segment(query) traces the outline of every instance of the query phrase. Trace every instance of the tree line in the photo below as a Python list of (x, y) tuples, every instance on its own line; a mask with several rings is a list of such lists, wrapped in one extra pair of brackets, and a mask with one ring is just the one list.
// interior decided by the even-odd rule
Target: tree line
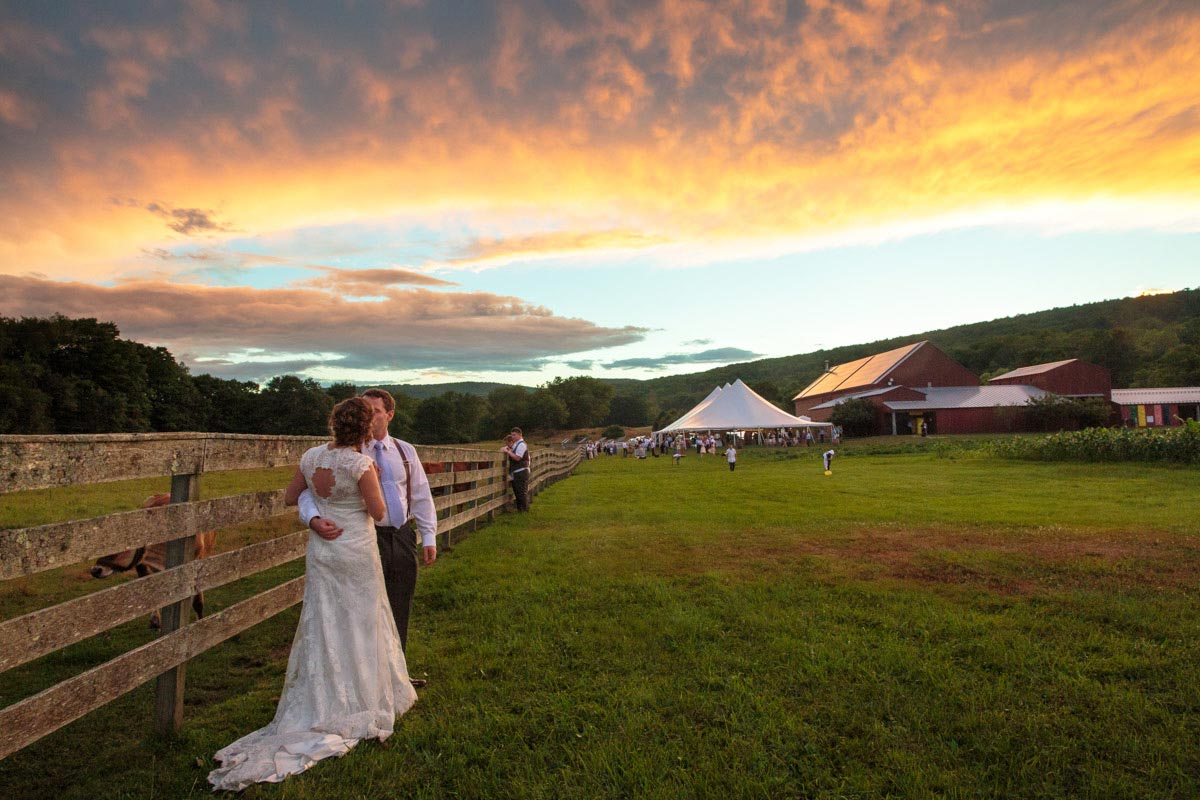
[[(327, 386), (292, 375), (277, 376), (265, 384), (193, 374), (167, 350), (121, 338), (117, 325), (92, 319), (72, 319), (60, 315), (48, 318), (0, 319), (0, 434), (60, 434), (187, 431), (265, 434), (324, 435), (331, 406), (365, 388), (342, 382)], [(532, 390), (517, 386), (498, 387), (485, 396), (450, 391), (418, 401), (389, 386), (398, 403), (391, 433), (419, 444), (451, 444), (496, 439), (517, 425), (531, 431), (650, 423), (651, 409), (644, 399), (616, 393), (611, 385), (591, 377), (558, 378)]]
[[(386, 387), (398, 398), (393, 433), (419, 443), (457, 443), (495, 439), (517, 424), (528, 431), (596, 427), (607, 425), (663, 427), (690, 409), (716, 386), (741, 378), (761, 396), (792, 412), (791, 398), (821, 374), (825, 365), (842, 363), (927, 339), (984, 379), (1015, 368), (1077, 357), (1111, 369), (1114, 388), (1200, 385), (1200, 288), (1167, 294), (1092, 303), (793, 356), (733, 364), (708, 371), (641, 381), (583, 377), (559, 378), (538, 387), (500, 386), (483, 395), (453, 391), (422, 399), (409, 398), (402, 387)], [(0, 319), (0, 433), (72, 433), (156, 431), (199, 431), (275, 434), (322, 434), (330, 405), (362, 388), (341, 382), (327, 387), (295, 376), (279, 376), (264, 384), (192, 374), (165, 349), (122, 339), (114, 323), (58, 316), (47, 318)]]

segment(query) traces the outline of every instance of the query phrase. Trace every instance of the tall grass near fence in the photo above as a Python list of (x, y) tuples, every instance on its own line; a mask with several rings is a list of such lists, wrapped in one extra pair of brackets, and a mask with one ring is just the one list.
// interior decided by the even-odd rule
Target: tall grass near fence
[[(1200, 473), (1151, 465), (1043, 464), (979, 457), (951, 460), (930, 453), (846, 456), (824, 477), (816, 452), (744, 451), (733, 474), (720, 458), (597, 459), (536, 498), (531, 514), (505, 516), (446, 553), (419, 579), (409, 656), (412, 668), (431, 682), (387, 744), (368, 743), (279, 786), (253, 787), (246, 798), (504, 797), (711, 798), (809, 797), (1160, 798), (1200, 796), (1200, 599), (1196, 598), (1200, 545), (1191, 505), (1200, 487)], [(288, 612), (207, 653), (191, 668), (186, 726), (176, 740), (155, 742), (131, 702), (97, 712), (0, 763), (2, 796), (73, 798), (202, 797), (213, 751), (271, 719), (296, 618)]]
[(1200, 422), (1188, 421), (1183, 426), (1162, 429), (1104, 428), (1092, 428), (1044, 436), (997, 439), (991, 445), (992, 452), (1006, 458), (1047, 461), (1176, 463), (1190, 465), (1200, 465)]

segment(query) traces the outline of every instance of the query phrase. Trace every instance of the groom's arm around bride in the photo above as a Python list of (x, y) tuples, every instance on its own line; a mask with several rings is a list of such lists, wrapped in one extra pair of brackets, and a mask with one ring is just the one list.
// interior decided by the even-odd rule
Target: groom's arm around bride
[[(428, 478), (413, 446), (388, 435), (388, 425), (394, 416), (395, 402), (390, 393), (380, 389), (369, 389), (361, 394), (374, 410), (370, 440), (361, 450), (378, 464), (387, 511), (381, 524), (375, 527), (388, 597), (402, 645), (406, 652), (409, 613), (417, 579), (418, 562), (430, 567), (437, 558), (436, 538), (437, 516)], [(334, 521), (320, 517), (315, 501), (307, 490), (299, 497), (300, 517), (319, 537), (334, 541), (342, 532)], [(417, 544), (417, 531), (421, 539), (420, 550)]]

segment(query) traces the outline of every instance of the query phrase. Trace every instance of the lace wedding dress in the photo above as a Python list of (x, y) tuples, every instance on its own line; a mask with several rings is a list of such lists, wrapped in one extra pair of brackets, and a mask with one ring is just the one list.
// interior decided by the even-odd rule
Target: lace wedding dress
[(306, 555), (306, 583), (300, 620), (292, 645), (285, 683), (273, 722), (218, 751), (214, 757), (222, 765), (209, 774), (214, 790), (240, 790), (256, 782), (277, 782), (307, 769), (323, 758), (344, 755), (362, 738), (386, 739), (393, 731), (395, 718), (408, 710), (416, 700), (386, 595), (373, 521), (367, 512), (356, 482), (373, 461), (353, 449), (322, 446), (307, 450), (299, 464), (322, 516), (336, 521), (345, 533), (331, 542), (310, 533)]

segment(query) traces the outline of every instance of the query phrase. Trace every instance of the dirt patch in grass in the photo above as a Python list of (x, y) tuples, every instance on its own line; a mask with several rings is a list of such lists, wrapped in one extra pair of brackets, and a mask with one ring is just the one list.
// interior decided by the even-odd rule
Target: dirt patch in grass
[(895, 564), (888, 573), (893, 578), (927, 584), (976, 588), (1002, 595), (1032, 595), (1037, 589), (1038, 583), (1033, 580), (1021, 578), (955, 563), (935, 563), (925, 564)]
[[(1028, 594), (1044, 588), (1077, 587), (1136, 587), (1180, 590), (1194, 587), (1200, 577), (1200, 543), (1148, 532), (1124, 532), (1120, 534), (1089, 535), (1058, 529), (1033, 529), (996, 534), (988, 532), (939, 530), (864, 532), (853, 538), (870, 537), (877, 541), (864, 555), (868, 561), (885, 566), (893, 577), (923, 582), (975, 586), (1006, 594)], [(855, 548), (851, 545), (846, 556), (853, 558)]]
[(857, 579), (896, 579), (924, 584), (969, 587), (998, 593), (1024, 595), (1055, 588), (1101, 588), (1191, 590), (1200, 582), (1200, 539), (1142, 531), (1097, 534), (1053, 528), (989, 530), (937, 528), (916, 529), (884, 526), (821, 534), (767, 530), (724, 536), (676, 559), (660, 548), (653, 560), (667, 572), (677, 574), (728, 570), (740, 574), (792, 571), (816, 558), (835, 572)]

